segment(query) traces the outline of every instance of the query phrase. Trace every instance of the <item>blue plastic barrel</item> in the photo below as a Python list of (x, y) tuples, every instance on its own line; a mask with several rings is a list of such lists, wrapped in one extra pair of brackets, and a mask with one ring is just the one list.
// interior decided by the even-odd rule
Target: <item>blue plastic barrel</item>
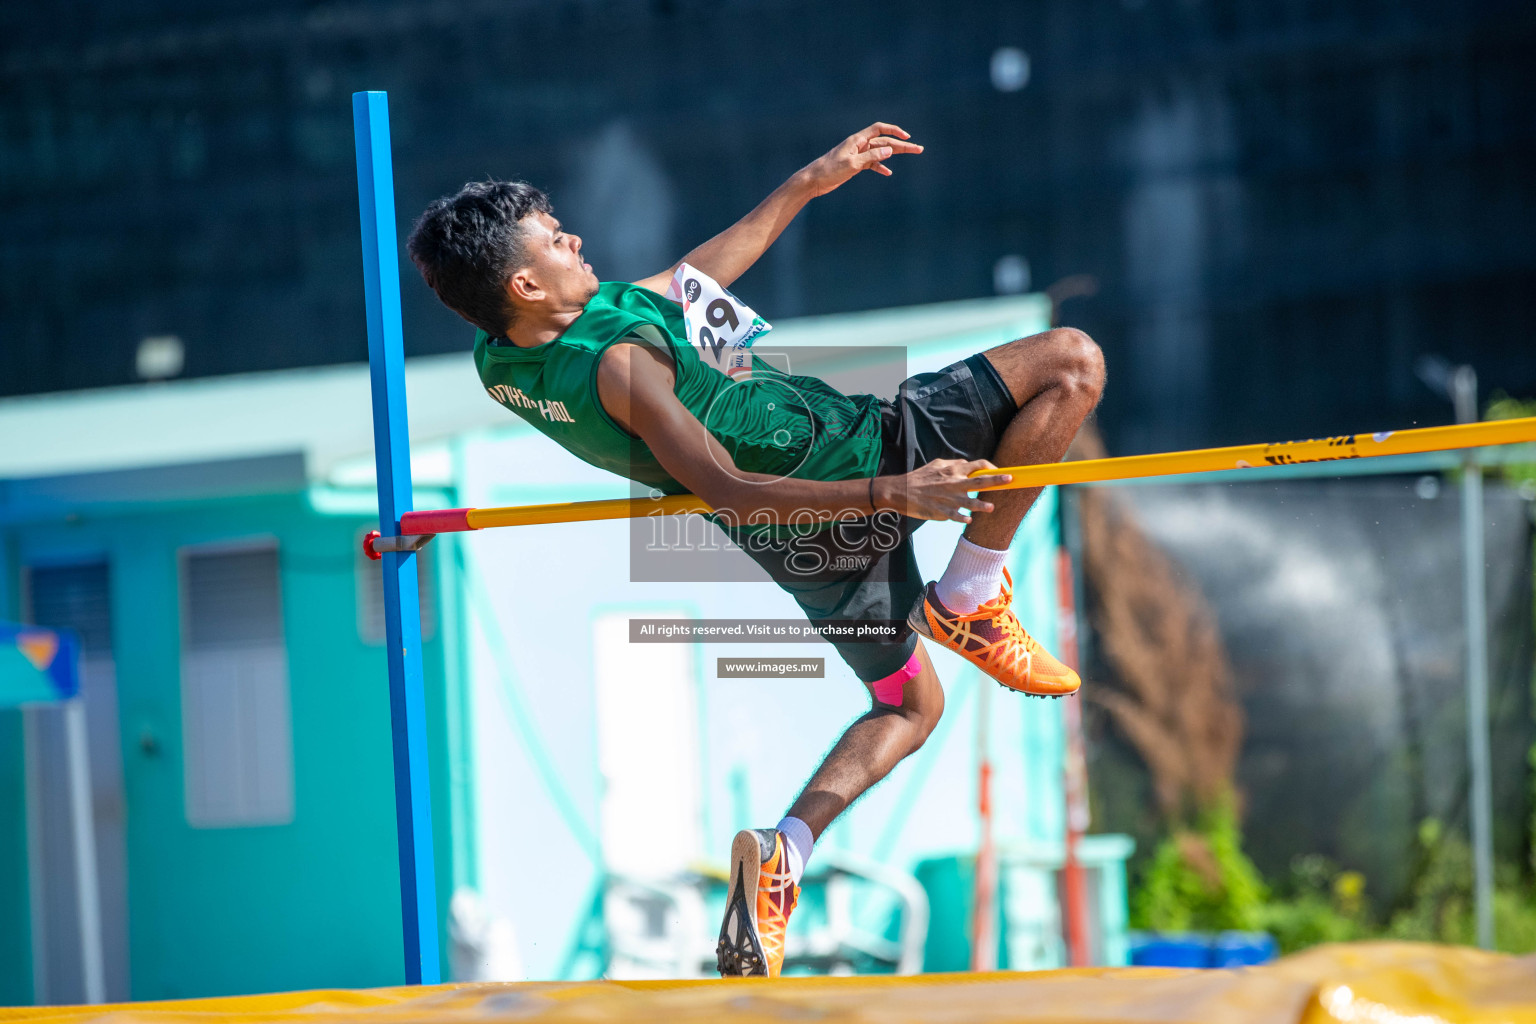
[(1218, 934), (1206, 933), (1132, 933), (1129, 937), (1129, 955), (1131, 965), (1190, 968), (1230, 968), (1264, 963), (1275, 959), (1278, 949), (1275, 939), (1267, 933), (1227, 931)]
[(1129, 950), (1131, 964), (1137, 966), (1204, 968), (1210, 965), (1210, 936), (1198, 933), (1147, 933), (1132, 937)]
[(1234, 967), (1266, 963), (1276, 958), (1278, 950), (1275, 938), (1267, 933), (1230, 931), (1217, 934), (1211, 944), (1211, 968)]

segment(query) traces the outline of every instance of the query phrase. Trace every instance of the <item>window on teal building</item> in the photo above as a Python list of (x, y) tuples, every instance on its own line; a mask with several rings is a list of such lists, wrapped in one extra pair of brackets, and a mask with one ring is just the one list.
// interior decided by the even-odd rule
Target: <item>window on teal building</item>
[(281, 612), (278, 553), (275, 543), (249, 546), (183, 549), (181, 560), (183, 615), (182, 652), (182, 697), (186, 810), (188, 822), (196, 828), (286, 824), (293, 819), (294, 787), (288, 668)]

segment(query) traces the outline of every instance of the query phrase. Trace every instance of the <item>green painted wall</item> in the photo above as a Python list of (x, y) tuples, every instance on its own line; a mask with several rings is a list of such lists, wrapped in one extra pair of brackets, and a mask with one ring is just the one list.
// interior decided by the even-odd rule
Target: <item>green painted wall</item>
[(23, 1005), (32, 1003), (32, 981), (29, 884), (27, 851), (24, 753), (22, 712), (16, 709), (0, 710), (0, 966), (0, 1005)]
[[(18, 709), (0, 710), (0, 966), (0, 1005), (26, 1005), (33, 1001), (30, 929), (30, 899), (27, 849), (23, 713)], [(0, 531), (0, 618), (15, 622), (19, 580), (14, 568), (14, 546)]]
[[(382, 648), (359, 637), (356, 546), (365, 516), (318, 516), (299, 495), (205, 503), (18, 531), (21, 561), (83, 546), (106, 552), (112, 565), (114, 638), (128, 823), (129, 915), (133, 999), (162, 999), (320, 987), (362, 987), (400, 984), (403, 978), (387, 672)], [(262, 536), (278, 540), (290, 686), (295, 788), (295, 820), (286, 825), (238, 828), (192, 828), (185, 815), (180, 712), (178, 550), (182, 546)], [(452, 883), (443, 628), (424, 644), (441, 920)], [(5, 796), (5, 734), (0, 729), (0, 802)], [(10, 926), (0, 917), (1, 943), (15, 943)], [(0, 859), (14, 830), (0, 826)]]

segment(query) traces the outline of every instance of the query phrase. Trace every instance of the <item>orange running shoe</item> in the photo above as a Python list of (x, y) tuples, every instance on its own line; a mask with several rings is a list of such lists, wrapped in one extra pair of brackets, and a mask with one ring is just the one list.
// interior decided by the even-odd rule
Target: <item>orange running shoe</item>
[(1004, 584), (998, 597), (980, 606), (975, 613), (961, 614), (948, 610), (937, 597), (934, 583), (929, 583), (924, 589), (922, 599), (910, 612), (907, 620), (916, 632), (963, 656), (1006, 688), (1035, 696), (1059, 697), (1076, 692), (1081, 685), (1077, 673), (1057, 660), (1024, 630), (1011, 608), (1012, 594), (1011, 576), (1004, 569)]
[(738, 831), (732, 843), (732, 862), (726, 911), (717, 946), (717, 966), (722, 977), (743, 976), (778, 977), (782, 968), (787, 920), (797, 903), (799, 891), (789, 871), (786, 845), (783, 836), (774, 829)]

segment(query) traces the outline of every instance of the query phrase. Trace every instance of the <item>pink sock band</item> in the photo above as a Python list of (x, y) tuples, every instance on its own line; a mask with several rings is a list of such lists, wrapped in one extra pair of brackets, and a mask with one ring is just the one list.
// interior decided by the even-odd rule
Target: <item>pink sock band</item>
[(905, 665), (892, 674), (870, 684), (877, 702), (900, 707), (905, 683), (920, 672), (921, 666), (916, 651)]

